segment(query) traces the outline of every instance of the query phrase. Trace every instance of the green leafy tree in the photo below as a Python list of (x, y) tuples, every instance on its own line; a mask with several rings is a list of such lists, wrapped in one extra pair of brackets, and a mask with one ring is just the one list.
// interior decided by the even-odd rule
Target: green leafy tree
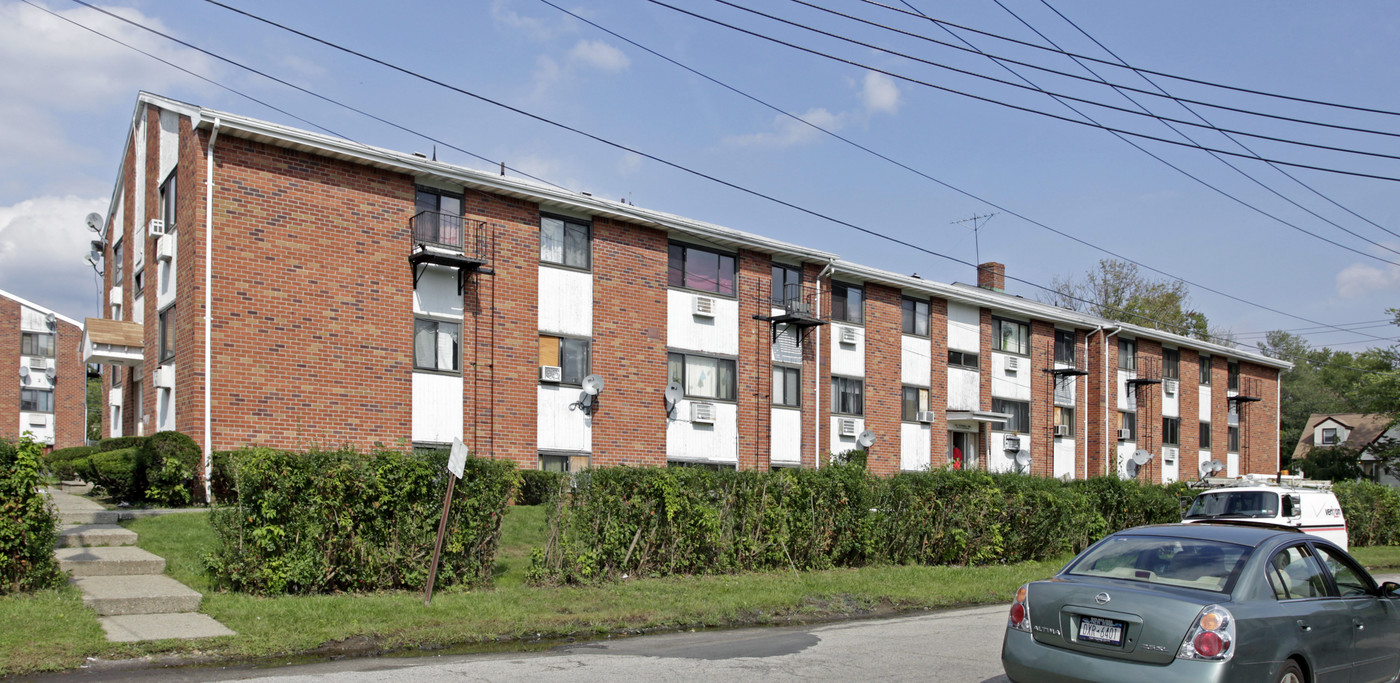
[(86, 404), (87, 414), (86, 437), (90, 444), (100, 440), (102, 432), (102, 380), (99, 376), (87, 379), (86, 394)]
[(1306, 456), (1292, 460), (1290, 469), (1302, 471), (1308, 478), (1317, 480), (1350, 481), (1361, 478), (1362, 472), (1359, 463), (1360, 451), (1344, 446), (1335, 446), (1311, 449)]
[(1219, 340), (1226, 335), (1210, 330), (1206, 316), (1190, 306), (1188, 285), (1179, 280), (1153, 280), (1142, 275), (1135, 264), (1115, 259), (1100, 260), (1097, 269), (1088, 270), (1081, 278), (1073, 276), (1053, 276), (1050, 290), (1040, 296), (1041, 301), (1073, 310), (1091, 313), (1099, 316), (1205, 340)]

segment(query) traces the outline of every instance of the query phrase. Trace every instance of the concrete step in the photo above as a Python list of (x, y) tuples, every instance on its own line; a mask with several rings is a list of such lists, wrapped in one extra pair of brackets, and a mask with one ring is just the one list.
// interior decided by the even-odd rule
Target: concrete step
[(99, 621), (106, 632), (109, 642), (127, 642), (172, 639), (192, 639), (236, 635), (236, 633), (207, 615), (198, 613), (176, 613), (172, 614), (140, 614), (100, 617)]
[(149, 574), (160, 574), (164, 572), (166, 563), (164, 559), (149, 552), (133, 546), (115, 546), (111, 547), (92, 547), (60, 548), (55, 551), (61, 570), (68, 571), (75, 577), (108, 576), (125, 576)]
[(102, 616), (191, 612), (197, 612), (203, 595), (164, 575), (95, 576), (74, 578), (70, 581), (82, 591), (84, 604)]
[(55, 544), (56, 548), (113, 546), (134, 545), (137, 541), (137, 534), (130, 530), (114, 524), (84, 524), (61, 529)]
[(61, 525), (116, 524), (119, 520), (119, 515), (117, 511), (101, 509), (93, 510), (76, 510), (60, 509), (59, 514)]

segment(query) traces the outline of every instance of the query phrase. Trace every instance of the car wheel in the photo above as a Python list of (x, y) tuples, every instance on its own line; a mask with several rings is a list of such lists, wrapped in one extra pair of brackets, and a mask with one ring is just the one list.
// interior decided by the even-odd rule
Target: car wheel
[(1275, 680), (1278, 683), (1305, 683), (1306, 679), (1300, 666), (1293, 660), (1288, 660), (1279, 672)]

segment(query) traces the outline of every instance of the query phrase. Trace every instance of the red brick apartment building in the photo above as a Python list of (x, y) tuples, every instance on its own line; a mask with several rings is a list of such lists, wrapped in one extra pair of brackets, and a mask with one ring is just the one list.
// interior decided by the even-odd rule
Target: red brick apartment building
[(27, 432), (37, 441), (51, 447), (63, 448), (84, 445), (86, 436), (86, 369), (83, 363), (80, 342), (83, 332), (82, 323), (0, 289), (0, 359), (18, 372), (9, 380), (0, 382), (0, 439), (13, 440)]
[[(870, 464), (879, 473), (959, 465), (1073, 478), (1127, 471), (1133, 453), (1152, 455), (1135, 475), (1157, 481), (1196, 477), (1200, 463), (1219, 459), (1231, 474), (1276, 470), (1280, 360), (1005, 295), (1001, 264), (985, 264), (977, 286), (939, 283), (843, 261), (837, 255), (656, 211), (141, 94), (139, 98), (106, 225), (108, 322), (90, 327), (87, 361), (118, 366), (106, 389), (111, 435), (177, 429), (215, 450), (258, 444), (280, 447), (442, 444), (459, 437), (477, 454), (511, 459), (524, 468), (683, 464), (749, 468), (820, 466), (821, 458), (871, 439)], [(581, 391), (590, 375), (602, 380), (596, 397)]]

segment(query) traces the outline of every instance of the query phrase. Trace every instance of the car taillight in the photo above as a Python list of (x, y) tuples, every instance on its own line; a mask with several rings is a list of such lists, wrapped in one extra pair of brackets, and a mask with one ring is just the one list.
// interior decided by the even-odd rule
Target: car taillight
[(1234, 653), (1235, 626), (1232, 614), (1224, 607), (1217, 605), (1209, 605), (1202, 609), (1185, 638), (1177, 654), (1177, 658), (1216, 661), (1224, 661), (1230, 659)]
[(1015, 594), (1015, 598), (1011, 607), (1008, 622), (1008, 628), (1028, 632), (1032, 630), (1027, 601), (1029, 583), (1020, 587)]

